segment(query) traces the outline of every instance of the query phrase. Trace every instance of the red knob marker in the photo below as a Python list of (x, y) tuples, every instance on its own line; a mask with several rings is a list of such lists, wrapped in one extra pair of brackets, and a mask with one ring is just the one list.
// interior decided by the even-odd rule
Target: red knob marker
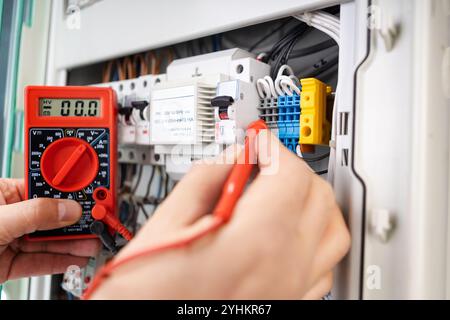
[(81, 190), (92, 182), (97, 175), (99, 164), (97, 155), (94, 149), (86, 141), (76, 138), (62, 138), (49, 145), (42, 155), (41, 164), (41, 171), (44, 178), (49, 185), (58, 190), (65, 192), (71, 192)]
[(93, 197), (96, 203), (92, 210), (92, 217), (97, 220), (101, 221), (113, 230), (117, 231), (121, 235), (127, 240), (131, 240), (133, 236), (129, 230), (124, 226), (120, 222), (117, 216), (113, 212), (115, 205), (112, 201), (112, 196), (111, 192), (107, 189), (103, 187), (99, 187), (94, 190)]

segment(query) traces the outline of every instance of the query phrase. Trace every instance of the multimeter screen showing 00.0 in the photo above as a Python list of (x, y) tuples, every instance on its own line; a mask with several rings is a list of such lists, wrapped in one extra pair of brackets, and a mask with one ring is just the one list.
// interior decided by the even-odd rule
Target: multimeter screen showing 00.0
[(42, 116), (69, 117), (101, 117), (101, 106), (100, 99), (71, 99), (39, 98), (39, 115)]

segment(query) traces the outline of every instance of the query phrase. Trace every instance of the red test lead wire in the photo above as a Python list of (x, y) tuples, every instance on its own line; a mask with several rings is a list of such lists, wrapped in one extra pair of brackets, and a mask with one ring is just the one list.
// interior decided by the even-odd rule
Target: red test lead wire
[(263, 120), (259, 120), (250, 124), (247, 130), (247, 136), (245, 141), (243, 159), (240, 159), (233, 167), (224, 185), (221, 196), (216, 206), (213, 211), (213, 219), (210, 225), (194, 234), (184, 238), (180, 238), (172, 241), (144, 249), (121, 259), (114, 259), (100, 270), (92, 282), (83, 295), (82, 299), (90, 299), (95, 291), (101, 284), (115, 269), (132, 261), (171, 249), (184, 247), (221, 227), (231, 218), (234, 208), (246, 185), (256, 164), (256, 160), (252, 162), (251, 155), (255, 153), (255, 138), (261, 130), (267, 130), (268, 128)]

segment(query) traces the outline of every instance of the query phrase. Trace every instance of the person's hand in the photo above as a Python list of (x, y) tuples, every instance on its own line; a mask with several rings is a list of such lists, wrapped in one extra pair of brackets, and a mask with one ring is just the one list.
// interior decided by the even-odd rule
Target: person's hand
[(69, 200), (61, 200), (44, 198), (28, 200), (24, 200), (24, 184), (22, 180), (10, 179), (0, 179), (0, 283), (22, 277), (61, 273), (65, 272), (68, 266), (72, 265), (85, 266), (89, 258), (97, 253), (101, 245), (98, 240), (79, 240), (30, 242), (22, 238), (24, 235), (39, 230), (45, 230), (54, 229), (70, 225), (78, 221), (81, 216), (81, 207), (77, 202)]
[[(330, 185), (313, 173), (305, 163), (279, 143), (277, 138), (267, 131), (259, 134), (258, 152), (260, 172), (239, 200), (230, 221), (220, 229), (198, 240), (185, 248), (171, 250), (135, 260), (116, 269), (93, 294), (92, 299), (239, 299), (320, 298), (330, 291), (332, 284), (332, 270), (349, 249), (350, 237)], [(145, 248), (158, 244), (178, 234), (193, 232), (210, 221), (212, 212), (232, 165), (200, 163), (196, 165), (176, 187), (134, 239), (119, 253), (119, 259)]]

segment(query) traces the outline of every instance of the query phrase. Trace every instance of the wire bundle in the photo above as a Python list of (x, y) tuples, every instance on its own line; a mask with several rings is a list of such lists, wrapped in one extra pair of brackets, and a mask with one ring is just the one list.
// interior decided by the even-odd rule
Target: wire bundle
[(282, 65), (286, 64), (292, 51), (296, 44), (299, 39), (310, 29), (308, 25), (303, 23), (296, 26), (292, 29), (283, 37), (278, 41), (275, 44), (270, 51), (266, 54), (262, 60), (267, 63), (271, 64), (271, 70), (272, 68), (271, 77), (276, 79), (276, 72)]
[[(338, 18), (330, 14), (323, 11), (318, 11), (314, 12), (311, 12), (295, 15), (293, 17), (325, 33), (331, 37), (339, 46), (340, 44), (340, 22)], [(336, 107), (337, 102), (338, 86), (336, 88), (336, 93), (333, 106), (332, 127), (330, 146), (330, 158), (328, 171), (328, 180), (332, 181), (334, 178), (334, 172), (335, 152), (336, 128), (337, 106)]]
[(172, 48), (168, 48), (163, 52), (158, 55), (151, 51), (130, 56), (128, 56), (122, 59), (115, 59), (107, 62), (103, 71), (102, 82), (104, 83), (117, 80), (121, 81), (123, 80), (136, 78), (137, 76), (141, 76), (149, 74), (159, 74), (162, 62), (164, 61), (170, 64), (174, 58), (174, 52)]
[[(276, 76), (275, 82), (271, 76), (266, 76), (262, 78), (257, 80), (256, 85), (258, 93), (261, 99), (272, 98), (276, 98), (279, 96), (284, 95), (293, 96), (294, 93), (300, 95), (299, 80), (295, 75), (291, 67), (287, 65), (282, 65), (279, 69)], [(287, 72), (287, 75), (283, 74)]]
[(317, 11), (313, 12), (309, 12), (301, 14), (295, 15), (293, 17), (327, 34), (339, 45), (340, 41), (340, 22), (338, 18), (330, 14), (323, 11)]

